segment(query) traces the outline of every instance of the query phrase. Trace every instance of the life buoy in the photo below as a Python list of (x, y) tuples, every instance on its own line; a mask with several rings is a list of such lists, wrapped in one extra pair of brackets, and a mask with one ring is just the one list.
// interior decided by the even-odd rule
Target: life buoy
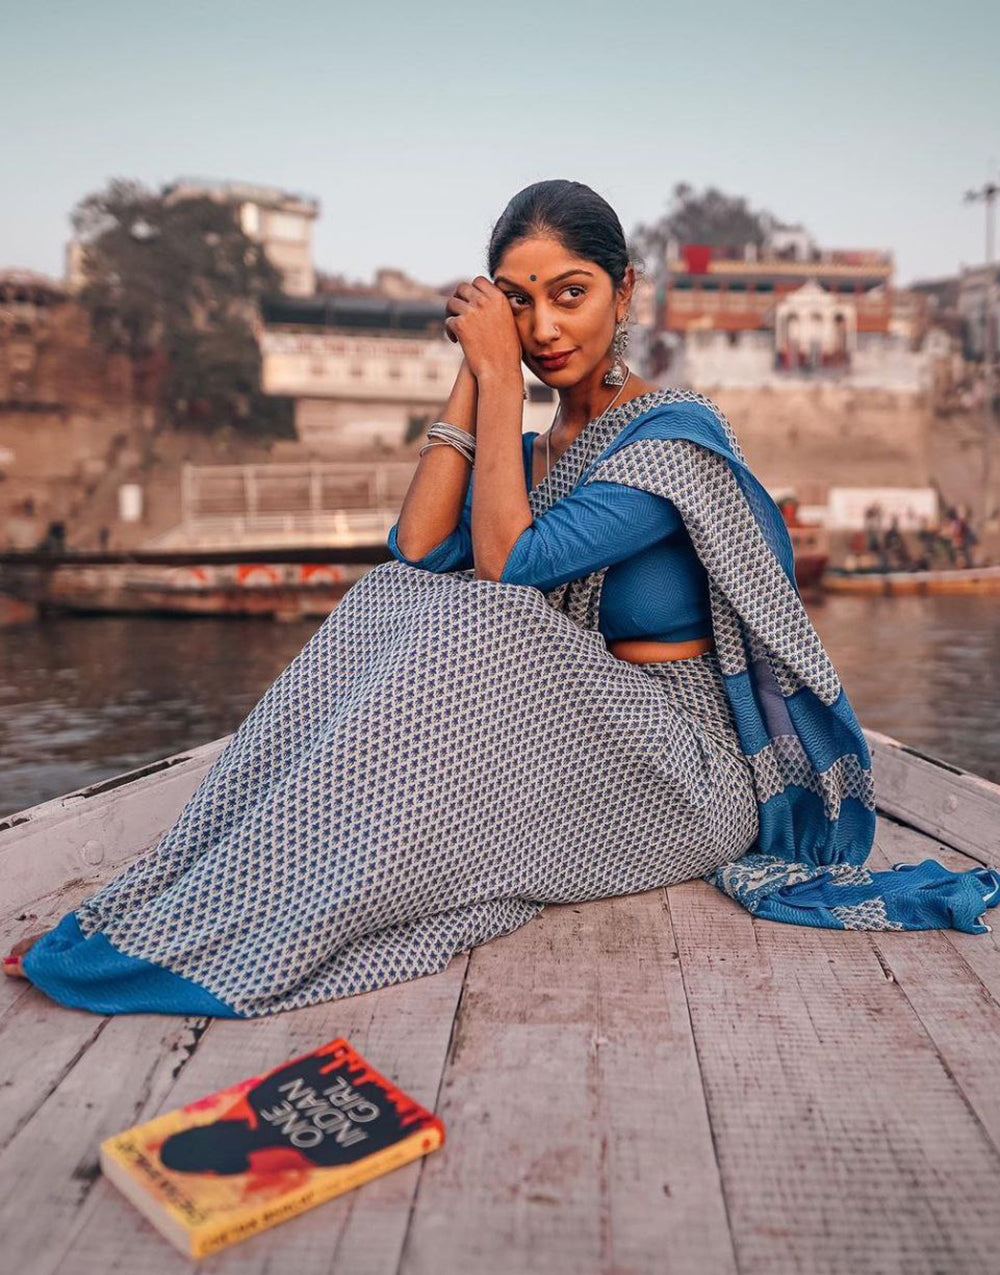
[(237, 566), (236, 580), (239, 585), (252, 585), (266, 582), (271, 585), (277, 585), (281, 583), (281, 575), (277, 568), (266, 564), (241, 564)]
[(319, 563), (321, 564), (303, 564), (300, 568), (299, 581), (304, 584), (339, 583), (343, 580), (343, 571), (339, 565)]

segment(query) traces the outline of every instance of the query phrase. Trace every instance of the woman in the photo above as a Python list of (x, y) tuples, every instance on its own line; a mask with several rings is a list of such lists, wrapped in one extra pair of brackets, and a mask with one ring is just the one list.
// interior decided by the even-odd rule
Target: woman
[[(159, 843), (21, 952), (19, 970), (56, 1000), (106, 1013), (148, 1010), (251, 1018), (345, 996), (444, 969), (455, 954), (525, 924), (546, 904), (637, 892), (703, 875), (763, 917), (844, 928), (988, 928), (978, 919), (1000, 894), (1000, 877), (990, 871), (950, 873), (930, 860), (913, 870), (872, 873), (860, 866), (870, 850), (875, 818), (869, 751), (848, 700), (797, 595), (789, 537), (776, 505), (750, 472), (729, 424), (711, 401), (688, 391), (658, 389), (631, 373), (622, 357), (635, 278), (618, 218), (603, 199), (581, 183), (549, 180), (516, 194), (491, 233), (488, 278), (460, 284), (447, 304), (446, 327), (465, 355), (442, 422), (433, 426), (388, 545), (394, 557), (359, 580), (249, 714)], [(546, 435), (522, 434), (523, 362), (559, 394), (559, 410)]]

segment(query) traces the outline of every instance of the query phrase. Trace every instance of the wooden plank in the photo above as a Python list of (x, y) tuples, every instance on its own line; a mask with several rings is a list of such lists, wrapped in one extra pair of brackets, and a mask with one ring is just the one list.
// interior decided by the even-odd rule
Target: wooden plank
[(870, 745), (878, 809), (961, 850), (982, 864), (998, 864), (997, 828), (1000, 824), (1000, 786), (958, 767), (921, 753), (888, 736), (866, 729), (865, 734)]
[[(98, 1145), (109, 1134), (276, 1065), (341, 1034), (347, 1036), (373, 1064), (425, 1105), (436, 1109), (441, 1072), (468, 956), (460, 956), (442, 973), (308, 1009), (253, 1020), (185, 1019), (149, 1014), (113, 1016), (0, 1156), (0, 1180), (19, 1185), (0, 1200), (0, 1230), (5, 1236), (5, 1263), (27, 1275), (95, 1275), (111, 1269), (142, 1270), (145, 1275), (174, 1275), (182, 1258), (98, 1171)], [(337, 1268), (368, 1273), (395, 1272), (422, 1163), (414, 1162), (213, 1257), (211, 1269), (263, 1273), (281, 1266), (305, 1275)], [(53, 1007), (50, 1013), (63, 1016), (79, 1012)], [(25, 1221), (44, 1217), (44, 1228)]]
[[(3, 1059), (3, 1081), (0, 1085), (0, 1149), (6, 1146), (76, 1063), (106, 1024), (103, 1016), (59, 1006), (33, 988), (27, 980), (4, 977), (0, 983), (0, 1055)], [(54, 926), (66, 910), (73, 908), (87, 892), (78, 884), (37, 902), (30, 911), (0, 919), (0, 945), (4, 954), (22, 936)]]
[[(997, 943), (997, 931), (979, 936), (951, 930), (915, 932), (872, 932), (871, 938), (882, 960), (935, 1044), (969, 1104), (996, 1147), (1000, 1148), (1000, 1047), (1000, 948)], [(929, 857), (945, 860), (939, 849), (916, 831), (882, 821), (870, 860), (872, 868), (885, 868), (896, 862), (918, 862)], [(947, 866), (957, 871), (977, 866), (974, 861), (952, 852)]]
[[(896, 861), (919, 862), (927, 858), (937, 859), (953, 870), (962, 870), (977, 866), (973, 860), (936, 840), (908, 827), (883, 818), (879, 822), (873, 862), (891, 863)], [(975, 973), (992, 999), (1000, 1004), (1000, 909), (992, 909), (987, 914), (987, 921), (993, 928), (989, 934), (971, 934), (954, 930), (945, 931), (948, 941)]]
[(550, 906), (527, 926), (474, 950), (444, 1080), (440, 1112), (450, 1133), (451, 1152), (426, 1163), (400, 1270), (405, 1275), (468, 1271), (480, 1274), (545, 1271), (549, 1275), (595, 1272), (727, 1275), (735, 1266), (681, 978), (662, 890), (580, 904)]
[[(97, 1181), (97, 1145), (102, 1138), (129, 1125), (171, 1088), (174, 1073), (204, 1021), (151, 1015), (100, 1016), (46, 1002), (45, 1011), (71, 1031), (79, 1031), (78, 1020), (88, 1019), (95, 1029), (91, 1040), (59, 1078), (59, 1082), (27, 1116), (0, 1154), (0, 1181), (15, 1187), (0, 1195), (0, 1225), (8, 1269), (28, 1273), (58, 1271), (68, 1234)], [(32, 988), (30, 995), (45, 1003), (44, 994)], [(125, 1225), (139, 1225), (132, 1218)]]
[(755, 919), (706, 883), (691, 881), (668, 892), (739, 1269), (743, 1275), (858, 1271), (980, 1272), (996, 1261), (994, 1213), (1000, 1179), (1000, 1157), (896, 982), (887, 978), (867, 933), (822, 930)]
[(90, 884), (91, 890), (115, 868), (152, 846), (163, 832), (170, 827), (197, 786), (231, 736), (224, 736), (207, 744), (0, 819), (0, 872), (3, 882), (3, 910), (16, 911), (76, 880)]

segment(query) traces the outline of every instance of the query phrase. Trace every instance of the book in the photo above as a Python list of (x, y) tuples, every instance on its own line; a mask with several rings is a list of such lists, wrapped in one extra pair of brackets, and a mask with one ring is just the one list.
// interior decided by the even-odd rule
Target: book
[(100, 1165), (105, 1175), (186, 1257), (198, 1258), (235, 1244), (442, 1146), (446, 1137), (442, 1120), (385, 1079), (342, 1036), (281, 1065), (111, 1136), (100, 1144)]

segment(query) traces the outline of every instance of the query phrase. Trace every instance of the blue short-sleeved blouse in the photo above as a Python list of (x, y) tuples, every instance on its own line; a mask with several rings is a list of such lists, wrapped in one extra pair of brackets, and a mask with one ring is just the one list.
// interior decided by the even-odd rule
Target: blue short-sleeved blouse
[[(675, 505), (666, 498), (619, 483), (596, 481), (582, 485), (558, 500), (522, 532), (512, 547), (499, 580), (504, 582), (533, 585), (545, 592), (608, 565), (600, 597), (599, 629), (607, 642), (627, 638), (667, 641), (680, 641), (712, 635), (707, 576)], [(390, 530), (386, 543), (396, 560), (440, 573), (474, 567), (471, 532), (472, 479), (458, 523), (452, 533), (418, 560), (405, 557), (396, 544), (398, 521)], [(526, 488), (531, 490), (533, 430), (522, 435)]]

